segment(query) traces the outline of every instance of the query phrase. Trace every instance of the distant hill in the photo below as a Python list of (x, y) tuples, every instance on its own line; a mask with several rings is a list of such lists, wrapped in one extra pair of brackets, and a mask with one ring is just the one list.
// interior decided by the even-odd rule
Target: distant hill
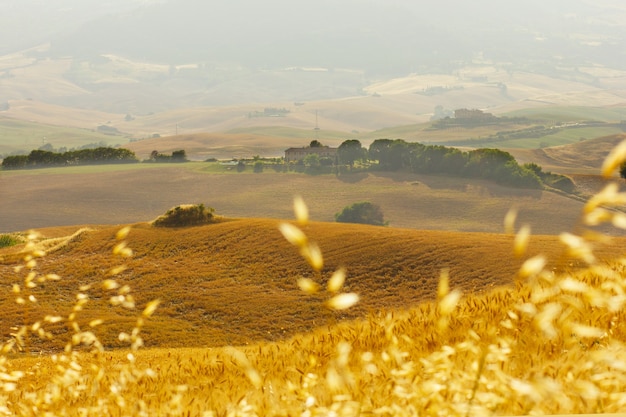
[[(462, 3), (446, 1), (424, 4), (398, 0), (292, 2), (287, 0), (210, 2), (195, 0), (169, 1), (97, 2), (66, 0), (39, 7), (31, 0), (14, 4), (0, 16), (0, 57), (0, 114), (23, 120), (91, 129), (111, 121), (120, 131), (135, 138), (182, 133), (214, 132), (268, 125), (312, 129), (316, 124), (316, 114), (321, 129), (349, 134), (428, 122), (438, 105), (448, 111), (464, 107), (486, 109), (495, 113), (544, 106), (601, 106), (621, 104), (625, 78), (624, 49), (626, 11), (618, 0), (598, 2), (556, 0), (549, 3), (533, 0), (516, 6), (491, 0)], [(276, 105), (290, 110), (289, 116), (279, 120), (247, 119), (246, 114)]]
[(612, 149), (618, 144), (626, 139), (626, 134), (617, 134), (614, 135), (585, 140), (567, 145), (550, 147), (541, 149), (525, 150), (511, 150), (511, 153), (521, 162), (534, 162), (542, 166), (547, 170), (552, 170), (563, 173), (578, 173), (599, 174), (603, 161)]
[[(624, 54), (615, 48), (626, 33), (623, 26), (608, 24), (618, 22), (625, 11), (613, 3), (592, 4), (580, 1), (555, 1), (548, 4), (538, 1), (528, 1), (517, 7), (490, 0), (476, 1), (471, 4), (440, 2), (426, 6), (397, 1), (392, 2), (372, 1), (366, 4), (353, 0), (337, 2), (324, 0), (308, 3), (273, 0), (258, 2), (239, 0), (210, 4), (200, 0), (183, 0), (151, 4), (129, 13), (109, 15), (90, 22), (75, 32), (57, 38), (51, 43), (54, 56), (96, 56), (103, 53), (110, 53), (164, 63), (175, 64), (194, 62), (221, 63), (228, 62), (255, 68), (279, 68), (289, 66), (304, 66), (361, 69), (371, 74), (404, 75), (414, 71), (450, 70), (454, 68), (454, 62), (469, 61), (478, 56), (494, 61), (506, 61), (544, 69), (555, 53), (564, 56), (565, 64), (581, 63), (585, 55), (595, 62), (612, 67), (625, 63)], [(527, 24), (532, 18), (533, 26)]]

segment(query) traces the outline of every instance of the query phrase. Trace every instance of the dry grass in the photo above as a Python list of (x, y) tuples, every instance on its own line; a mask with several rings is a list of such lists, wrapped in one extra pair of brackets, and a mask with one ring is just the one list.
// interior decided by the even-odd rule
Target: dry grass
[(603, 162), (608, 154), (615, 146), (626, 138), (626, 135), (620, 134), (591, 139), (568, 145), (550, 147), (545, 149), (523, 150), (511, 150), (511, 152), (520, 163), (534, 162), (542, 166), (546, 172), (550, 170), (565, 174), (583, 174), (592, 175), (598, 173)]
[[(279, 220), (259, 219), (232, 219), (215, 224), (191, 228), (159, 229), (144, 223), (134, 225), (127, 240), (135, 255), (125, 263), (129, 269), (118, 276), (120, 283), (130, 285), (141, 297), (136, 300), (139, 304), (161, 297), (163, 302), (151, 325), (145, 328), (148, 346), (216, 346), (278, 340), (325, 325), (328, 321), (352, 319), (383, 309), (397, 309), (434, 299), (440, 270), (448, 267), (452, 286), (471, 293), (479, 293), (498, 286), (511, 284), (521, 263), (512, 253), (513, 237), (499, 234), (422, 231), (315, 222), (305, 227), (305, 232), (323, 248), (325, 261), (324, 276), (342, 266), (348, 269), (347, 289), (364, 295), (356, 308), (329, 317), (322, 307), (323, 300), (316, 296), (303, 296), (296, 283), (299, 277), (317, 277), (283, 239), (278, 231)], [(77, 287), (96, 281), (112, 267), (111, 251), (113, 238), (119, 226), (100, 226), (89, 232), (75, 233), (76, 238), (39, 261), (42, 270), (53, 271), (64, 279), (37, 295), (42, 313), (63, 312)], [(101, 316), (106, 321), (101, 327), (103, 342), (109, 346), (123, 346), (116, 339), (117, 332), (134, 319), (119, 312), (105, 315), (107, 298), (102, 298), (83, 308), (86, 322)], [(550, 267), (560, 269), (577, 267), (579, 263), (559, 260), (563, 254), (557, 236), (532, 236), (532, 254), (544, 253), (554, 259)], [(0, 250), (4, 265), (0, 265), (0, 274), (14, 282), (19, 276), (11, 271), (18, 258), (11, 254), (24, 250), (19, 246)], [(21, 312), (13, 303), (9, 287), (5, 287), (7, 292), (0, 302), (7, 324), (21, 320)], [(599, 257), (610, 258), (617, 248), (626, 248), (626, 240), (620, 238), (607, 245), (598, 245)], [(43, 248), (42, 243), (62, 239), (43, 239), (36, 247)], [(10, 330), (5, 326), (4, 335)]]

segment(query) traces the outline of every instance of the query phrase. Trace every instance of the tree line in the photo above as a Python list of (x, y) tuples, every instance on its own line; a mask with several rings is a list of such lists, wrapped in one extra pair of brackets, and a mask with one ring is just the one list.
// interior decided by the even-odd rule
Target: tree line
[(84, 149), (61, 152), (56, 152), (38, 149), (32, 151), (27, 155), (16, 155), (8, 156), (3, 159), (2, 165), (3, 169), (15, 169), (45, 167), (96, 164), (127, 163), (134, 163), (139, 161), (134, 152), (123, 148), (99, 147), (98, 148)]
[(497, 149), (487, 148), (468, 151), (462, 151), (456, 148), (439, 145), (429, 145), (407, 142), (401, 139), (377, 139), (370, 144), (369, 149), (363, 148), (358, 140), (346, 140), (338, 147), (338, 158), (340, 163), (353, 166), (356, 161), (369, 162), (369, 169), (384, 171), (407, 171), (425, 174), (443, 174), (492, 180), (503, 185), (526, 188), (542, 188), (544, 184), (571, 192), (573, 185), (570, 179), (562, 175), (543, 172), (537, 164), (529, 164), (519, 165), (513, 156), (507, 152)]
[[(40, 149), (34, 150), (27, 155), (13, 155), (5, 157), (2, 162), (2, 168), (7, 170), (16, 169), (36, 168), (62, 166), (70, 166), (104, 164), (135, 163), (140, 162), (134, 152), (124, 148), (99, 147), (95, 148), (82, 149), (59, 152)], [(150, 158), (147, 162), (186, 162), (187, 159), (185, 150), (178, 150), (169, 155), (153, 151)]]

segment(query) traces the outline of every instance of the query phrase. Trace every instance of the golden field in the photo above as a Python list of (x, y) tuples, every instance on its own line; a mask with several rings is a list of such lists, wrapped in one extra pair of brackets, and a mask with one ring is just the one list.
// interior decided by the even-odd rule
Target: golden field
[[(128, 285), (142, 297), (136, 299), (140, 307), (152, 299), (163, 299), (158, 313), (145, 328), (147, 345), (177, 347), (239, 345), (284, 339), (333, 322), (362, 317), (369, 313), (403, 308), (434, 299), (440, 271), (445, 268), (449, 270), (452, 286), (465, 292), (477, 294), (502, 285), (511, 285), (522, 262), (512, 254), (513, 237), (501, 234), (420, 231), (347, 224), (311, 223), (304, 231), (322, 247), (326, 266), (318, 277), (282, 237), (278, 229), (279, 220), (259, 219), (234, 219), (200, 227), (173, 229), (155, 228), (146, 223), (133, 225), (127, 240), (135, 255), (124, 263), (128, 269), (117, 277), (121, 285)], [(115, 264), (111, 252), (119, 226), (100, 226), (65, 238), (51, 238), (59, 232), (68, 233), (74, 229), (43, 229), (43, 243), (60, 245), (39, 261), (39, 270), (54, 272), (64, 278), (60, 281), (46, 285), (37, 296), (39, 316), (67, 310), (77, 288), (97, 282)], [(342, 266), (348, 270), (347, 289), (363, 295), (361, 302), (351, 309), (336, 315), (327, 315), (320, 297), (303, 295), (296, 283), (299, 276), (317, 279), (324, 284), (332, 271)], [(82, 309), (83, 324), (97, 318), (107, 319), (100, 327), (103, 343), (111, 347), (121, 347), (116, 335), (126, 326), (134, 321), (134, 314), (125, 315), (117, 310), (106, 316), (108, 298), (101, 294)], [(561, 260), (563, 255), (557, 236), (533, 236), (532, 254), (545, 253), (553, 259), (549, 267), (561, 270), (577, 267), (579, 262)], [(15, 305), (9, 285), (0, 304), (7, 324), (22, 321), (23, 309)], [(13, 254), (19, 247), (0, 249), (3, 259), (0, 270), (3, 277), (13, 277), (13, 283), (20, 277), (11, 271), (20, 257)], [(626, 239), (616, 237), (610, 245), (601, 245), (597, 252), (604, 258), (611, 258), (617, 248), (626, 249)], [(61, 349), (63, 345), (44, 344), (40, 349), (48, 350)], [(10, 333), (7, 326), (3, 331), (5, 338)]]

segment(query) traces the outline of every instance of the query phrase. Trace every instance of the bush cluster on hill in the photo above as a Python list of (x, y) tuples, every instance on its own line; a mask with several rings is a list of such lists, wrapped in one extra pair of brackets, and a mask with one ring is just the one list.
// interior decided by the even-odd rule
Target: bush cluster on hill
[(373, 204), (370, 202), (358, 202), (344, 208), (340, 213), (336, 213), (335, 218), (337, 222), (348, 223), (368, 224), (373, 225), (378, 225), (382, 226), (387, 224), (384, 220), (382, 211), (378, 205)]
[(27, 155), (20, 155), (8, 156), (2, 161), (2, 169), (10, 169), (33, 168), (55, 166), (82, 165), (120, 163), (135, 163), (139, 161), (133, 151), (122, 148), (99, 147), (92, 149), (84, 149), (61, 152), (56, 152), (44, 150), (33, 150)]
[(214, 209), (210, 207), (205, 207), (204, 204), (190, 204), (186, 205), (180, 205), (170, 209), (163, 215), (160, 216), (152, 222), (153, 226), (160, 227), (184, 227), (205, 224), (213, 222), (215, 220)]

